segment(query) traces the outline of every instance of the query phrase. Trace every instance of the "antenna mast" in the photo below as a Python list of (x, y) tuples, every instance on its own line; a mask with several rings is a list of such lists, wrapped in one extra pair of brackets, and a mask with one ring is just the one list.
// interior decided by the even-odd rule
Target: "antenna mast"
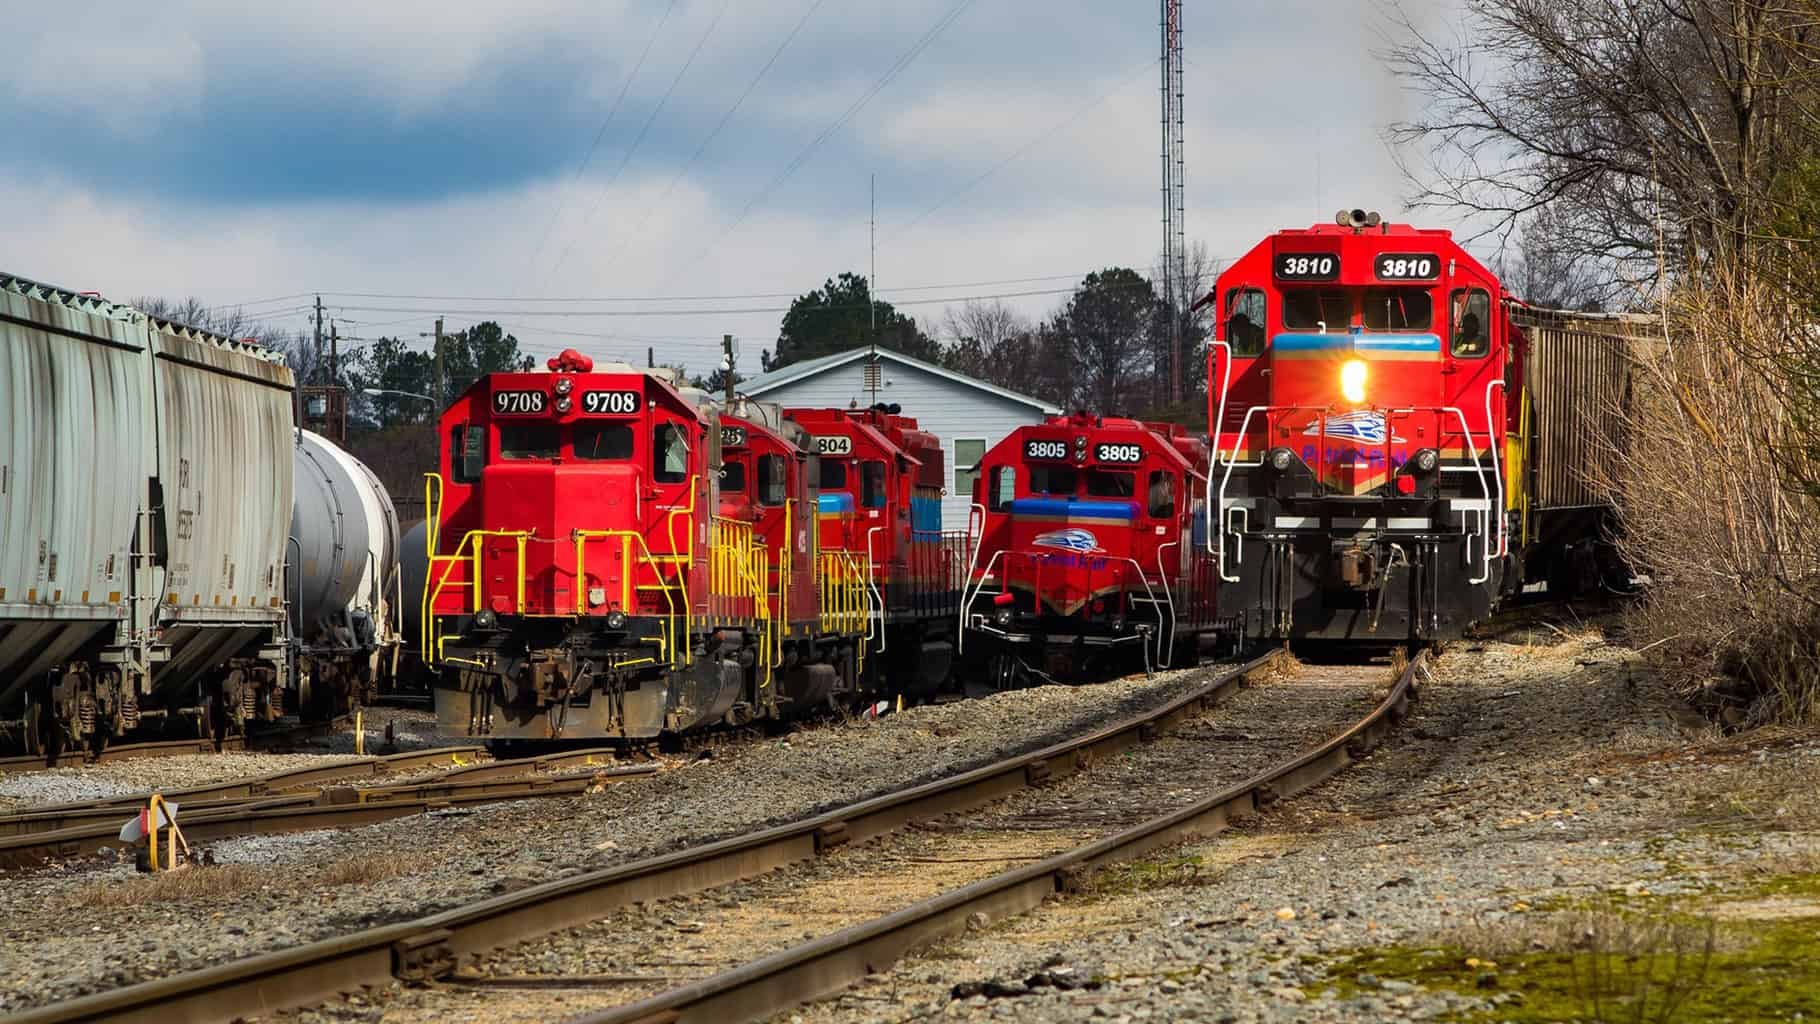
[(1172, 404), (1182, 401), (1182, 312), (1184, 307), (1185, 265), (1183, 114), (1183, 62), (1181, 40), (1181, 0), (1161, 0), (1162, 90), (1162, 163), (1164, 219), (1164, 240), (1163, 255), (1164, 297), (1170, 311), (1170, 334), (1169, 399)]

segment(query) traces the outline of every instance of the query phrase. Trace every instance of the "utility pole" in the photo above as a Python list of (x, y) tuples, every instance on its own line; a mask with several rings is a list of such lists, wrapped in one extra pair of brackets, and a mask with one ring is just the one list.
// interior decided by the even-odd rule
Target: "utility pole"
[(438, 409), (446, 407), (446, 399), (444, 393), (444, 370), (443, 339), (444, 321), (442, 317), (438, 317), (435, 322), (433, 347), (436, 385), (436, 396)]
[(868, 291), (869, 303), (869, 327), (875, 339), (876, 336), (876, 315), (877, 293), (876, 262), (876, 173), (871, 175), (869, 236), (870, 262)]
[(647, 351), (647, 368), (655, 368), (654, 346), (648, 346)]
[(319, 360), (322, 350), (322, 332), (323, 310), (321, 298), (317, 294), (314, 305), (314, 346), (313, 353)]
[(730, 333), (723, 336), (723, 376), (725, 399), (726, 406), (730, 409), (735, 401), (735, 378), (734, 369), (735, 363), (733, 337)]
[(330, 330), (329, 387), (338, 386), (338, 325), (331, 321)]

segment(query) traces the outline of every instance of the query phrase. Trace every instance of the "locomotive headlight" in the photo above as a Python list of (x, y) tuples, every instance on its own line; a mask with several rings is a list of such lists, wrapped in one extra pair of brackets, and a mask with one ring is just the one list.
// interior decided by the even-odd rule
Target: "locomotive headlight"
[(619, 609), (614, 609), (607, 614), (605, 621), (608, 629), (617, 631), (625, 629), (629, 618), (624, 611)]
[(555, 393), (560, 396), (569, 395), (573, 388), (573, 383), (571, 379), (564, 377), (558, 379), (554, 386)]
[(997, 625), (1001, 627), (1008, 627), (1012, 624), (1014, 617), (1013, 609), (1009, 607), (1003, 607), (996, 612), (994, 617)]
[(1285, 472), (1289, 470), (1295, 459), (1294, 455), (1289, 449), (1280, 447), (1273, 450), (1269, 456), (1270, 465), (1278, 472)]
[(572, 409), (573, 403), (571, 398), (566, 396), (558, 398), (555, 404), (556, 410), (560, 413), (567, 413)]
[(1340, 381), (1342, 395), (1349, 402), (1356, 405), (1364, 403), (1366, 399), (1368, 370), (1366, 362), (1356, 359), (1345, 361), (1341, 368)]
[(475, 628), (483, 630), (492, 630), (497, 624), (497, 617), (491, 609), (482, 609), (475, 614), (473, 621)]
[(1432, 448), (1424, 448), (1415, 453), (1411, 461), (1417, 471), (1425, 474), (1433, 472), (1438, 465), (1438, 451)]

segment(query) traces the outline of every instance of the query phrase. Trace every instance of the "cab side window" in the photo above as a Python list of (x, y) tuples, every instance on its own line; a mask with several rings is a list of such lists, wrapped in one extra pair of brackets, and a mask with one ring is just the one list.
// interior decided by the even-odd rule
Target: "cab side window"
[(861, 464), (861, 506), (868, 508), (882, 508), (886, 505), (885, 466), (882, 461), (866, 461)]
[(656, 481), (664, 483), (683, 483), (688, 479), (689, 458), (688, 443), (681, 426), (675, 423), (664, 422), (655, 427), (653, 437), (653, 476)]
[(1011, 465), (1003, 465), (992, 468), (990, 480), (989, 511), (1000, 512), (1010, 507), (1015, 497), (1015, 467)]
[(1148, 489), (1148, 514), (1153, 518), (1172, 518), (1176, 511), (1176, 476), (1168, 471), (1153, 471), (1150, 475)]
[(1253, 358), (1262, 355), (1265, 345), (1265, 330), (1266, 316), (1265, 293), (1259, 289), (1235, 289), (1228, 290), (1226, 301), (1225, 337), (1235, 358)]
[(478, 482), (486, 460), (486, 434), (484, 426), (458, 425), (450, 432), (450, 462), (453, 482), (464, 485)]
[(786, 465), (784, 457), (779, 455), (764, 455), (757, 460), (757, 473), (758, 495), (761, 504), (772, 507), (781, 506), (786, 502)]
[(1483, 358), (1489, 350), (1490, 300), (1488, 292), (1482, 289), (1461, 289), (1453, 291), (1451, 300), (1452, 328), (1451, 354), (1459, 358)]

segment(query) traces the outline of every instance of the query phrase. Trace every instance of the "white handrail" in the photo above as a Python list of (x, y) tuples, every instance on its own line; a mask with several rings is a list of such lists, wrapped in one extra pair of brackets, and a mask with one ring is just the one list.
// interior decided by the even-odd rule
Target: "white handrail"
[[(875, 526), (868, 531), (866, 547), (867, 557), (867, 584), (876, 602), (876, 610), (878, 653), (882, 654), (886, 648), (885, 611), (885, 603), (882, 595), (877, 588), (873, 541), (874, 535), (883, 528)], [(873, 638), (869, 621), (868, 640)]]
[(1169, 611), (1168, 640), (1167, 646), (1161, 647), (1159, 661), (1164, 669), (1172, 667), (1173, 645), (1176, 634), (1179, 628), (1179, 618), (1173, 604), (1173, 597), (1169, 583), (1169, 577), (1163, 564), (1163, 552), (1166, 548), (1180, 546), (1180, 539), (1159, 544), (1156, 550), (1159, 577)]

